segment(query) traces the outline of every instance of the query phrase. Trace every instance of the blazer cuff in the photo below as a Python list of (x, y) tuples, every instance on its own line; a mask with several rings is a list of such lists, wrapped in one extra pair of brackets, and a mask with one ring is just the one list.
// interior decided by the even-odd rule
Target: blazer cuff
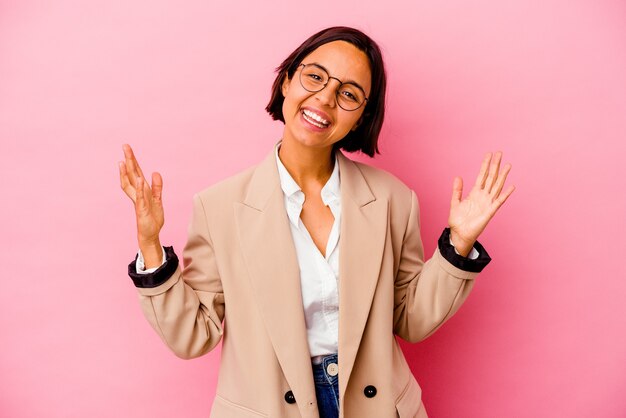
[(174, 251), (172, 246), (168, 247), (163, 247), (165, 251), (166, 257), (165, 263), (153, 272), (141, 274), (137, 272), (136, 267), (137, 255), (135, 258), (128, 266), (128, 274), (133, 281), (135, 286), (139, 288), (153, 288), (159, 286), (167, 281), (175, 272), (179, 264), (178, 258)]
[(474, 248), (479, 252), (478, 258), (472, 259), (457, 254), (454, 247), (450, 243), (450, 228), (445, 228), (438, 241), (438, 248), (443, 257), (454, 266), (464, 271), (477, 273), (483, 270), (491, 260), (491, 258), (481, 244), (477, 240), (474, 244)]

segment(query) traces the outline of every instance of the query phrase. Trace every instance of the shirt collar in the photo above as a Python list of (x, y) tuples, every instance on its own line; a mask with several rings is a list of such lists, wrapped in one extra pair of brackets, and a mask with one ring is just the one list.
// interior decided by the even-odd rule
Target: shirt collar
[[(302, 190), (289, 173), (279, 157), (278, 152), (282, 140), (275, 145), (275, 152), (277, 164), (282, 190), (286, 197), (296, 199), (301, 206), (304, 202), (304, 197), (303, 193), (298, 193)], [(336, 154), (335, 156), (335, 161), (333, 170), (330, 177), (321, 190), (321, 197), (326, 206), (340, 198), (340, 185), (339, 164)]]

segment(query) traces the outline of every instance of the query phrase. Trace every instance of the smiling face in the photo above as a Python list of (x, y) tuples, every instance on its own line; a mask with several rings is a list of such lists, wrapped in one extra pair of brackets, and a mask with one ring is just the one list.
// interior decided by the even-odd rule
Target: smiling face
[(365, 105), (354, 111), (347, 111), (338, 106), (336, 96), (337, 90), (340, 84), (339, 80), (344, 83), (351, 82), (360, 85), (368, 97), (371, 89), (371, 75), (369, 61), (366, 54), (350, 43), (343, 41), (334, 41), (320, 46), (302, 60), (302, 64), (315, 64), (325, 69), (330, 76), (327, 86), (320, 91), (314, 92), (307, 91), (300, 82), (300, 74), (304, 67), (299, 67), (291, 79), (285, 79), (282, 85), (282, 92), (284, 99), (282, 111), (285, 121), (283, 141), (296, 141), (303, 146), (321, 148), (331, 147), (353, 129), (357, 127), (363, 113)]

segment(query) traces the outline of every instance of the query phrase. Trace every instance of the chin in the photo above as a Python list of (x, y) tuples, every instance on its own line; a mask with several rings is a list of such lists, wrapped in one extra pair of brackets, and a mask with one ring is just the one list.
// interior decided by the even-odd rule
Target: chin
[(347, 133), (339, 137), (334, 133), (332, 137), (330, 137), (327, 135), (321, 135), (318, 133), (311, 133), (306, 131), (304, 132), (299, 132), (295, 135), (292, 136), (293, 139), (303, 146), (314, 148), (325, 148), (332, 147), (336, 143), (343, 139)]

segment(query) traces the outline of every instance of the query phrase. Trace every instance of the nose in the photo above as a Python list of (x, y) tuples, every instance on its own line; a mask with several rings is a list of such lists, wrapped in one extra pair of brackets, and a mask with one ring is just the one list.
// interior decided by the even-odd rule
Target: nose
[(336, 99), (337, 89), (342, 84), (335, 79), (331, 77), (328, 81), (324, 88), (316, 93), (316, 98), (323, 104), (332, 107), (336, 106)]

